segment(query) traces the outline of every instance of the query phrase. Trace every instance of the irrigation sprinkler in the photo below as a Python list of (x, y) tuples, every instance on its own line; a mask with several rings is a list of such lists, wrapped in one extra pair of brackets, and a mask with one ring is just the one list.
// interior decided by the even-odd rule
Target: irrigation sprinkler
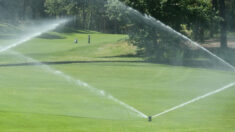
[(75, 39), (74, 42), (76, 45), (78, 43), (78, 39)]
[(152, 120), (152, 116), (148, 116), (148, 121), (151, 122)]
[(90, 44), (91, 40), (91, 36), (89, 34), (88, 36), (88, 44)]

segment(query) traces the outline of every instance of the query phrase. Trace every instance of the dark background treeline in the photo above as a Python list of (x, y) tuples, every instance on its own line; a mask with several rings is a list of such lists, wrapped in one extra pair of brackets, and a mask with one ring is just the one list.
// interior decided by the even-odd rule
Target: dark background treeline
[[(176, 56), (175, 51), (181, 56), (183, 56), (183, 50), (176, 51), (180, 48), (176, 43), (178, 43), (182, 40), (178, 40), (160, 30), (156, 32), (154, 28), (150, 26), (143, 26), (141, 21), (140, 21), (129, 14), (123, 8), (119, 7), (120, 3), (116, 0), (0, 0), (0, 24), (9, 23), (13, 25), (18, 25), (35, 20), (49, 18), (57, 18), (70, 17), (75, 18), (67, 26), (73, 29), (92, 30), (109, 33), (126, 33), (130, 36), (130, 41), (141, 49), (145, 49), (145, 51), (139, 51), (147, 53), (147, 56), (158, 56), (157, 60), (165, 60), (171, 56)], [(235, 0), (119, 0), (127, 5), (136, 9), (142, 13), (152, 16), (192, 39), (196, 41), (202, 42), (207, 39), (216, 36), (220, 36), (221, 48), (227, 48), (227, 31), (231, 32), (235, 31)], [(174, 50), (174, 54), (163, 57), (166, 53), (161, 52), (166, 50), (168, 54)], [(169, 47), (176, 47), (169, 50)], [(172, 41), (168, 41), (170, 36)]]
[[(235, 1), (233, 0), (163, 0), (120, 0), (128, 5), (140, 11), (140, 12), (148, 14), (156, 18), (177, 30), (198, 41), (204, 41), (208, 37), (212, 37), (221, 31), (224, 32), (225, 30), (234, 31), (235, 29)], [(4, 22), (17, 23), (27, 20), (37, 19), (51, 17), (56, 17), (71, 16), (75, 17), (74, 21), (72, 25), (73, 26), (83, 29), (92, 29), (100, 31), (107, 32), (122, 33), (123, 27), (119, 26), (118, 17), (117, 20), (112, 19), (111, 23), (109, 19), (110, 15), (106, 15), (107, 10), (105, 6), (108, 0), (0, 0), (0, 21)], [(113, 29), (109, 31), (110, 27)]]

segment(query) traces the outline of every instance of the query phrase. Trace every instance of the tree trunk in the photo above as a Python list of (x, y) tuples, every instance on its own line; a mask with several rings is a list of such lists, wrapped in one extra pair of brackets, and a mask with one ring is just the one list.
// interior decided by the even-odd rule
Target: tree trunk
[(87, 27), (88, 30), (91, 30), (92, 27), (91, 26), (93, 17), (92, 19), (92, 17), (93, 13), (91, 8), (90, 13)]
[(220, 13), (220, 17), (224, 19), (220, 22), (221, 30), (220, 28), (221, 32), (220, 30), (221, 33), (221, 37), (220, 40), (221, 44), (221, 48), (227, 48), (227, 26), (226, 17), (225, 4), (225, 0), (219, 0), (220, 10), (219, 8)]
[(218, 0), (212, 0), (212, 4), (213, 8), (214, 11), (218, 11)]
[(200, 27), (199, 30), (199, 40), (200, 42), (204, 42), (204, 28)]
[(82, 15), (83, 19), (83, 29), (85, 29), (85, 21), (86, 23), (85, 18), (85, 9), (84, 4), (82, 10), (83, 14), (82, 12), (83, 16)]
[(26, 2), (27, 1), (23, 0), (23, 4), (22, 15), (22, 20), (25, 20), (25, 14), (26, 6)]
[(86, 29), (86, 10), (85, 12), (86, 4), (86, 0), (84, 0), (82, 7), (82, 13), (83, 17), (82, 15), (83, 19), (83, 29)]

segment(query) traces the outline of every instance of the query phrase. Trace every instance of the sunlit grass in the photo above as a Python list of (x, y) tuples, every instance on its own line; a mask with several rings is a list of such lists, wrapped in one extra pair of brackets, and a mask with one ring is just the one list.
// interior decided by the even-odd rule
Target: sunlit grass
[[(210, 97), (167, 114), (155, 119), (150, 123), (145, 119), (139, 118), (135, 113), (116, 103), (88, 90), (84, 87), (78, 86), (62, 77), (55, 75), (44, 69), (39, 65), (30, 65), (30, 61), (15, 55), (11, 52), (0, 53), (0, 131), (7, 132), (65, 132), (90, 131), (95, 132), (112, 131), (116, 132), (125, 131), (166, 131), (173, 132), (192, 131), (196, 132), (201, 131), (219, 132), (224, 131), (233, 131), (235, 124), (235, 104), (234, 87)], [(88, 32), (91, 36), (91, 44), (88, 44), (88, 35), (86, 31), (78, 33), (51, 33), (46, 38), (41, 36), (11, 50), (25, 55), (40, 61), (49, 63), (53, 69), (59, 70), (75, 79), (81, 80), (94, 87), (105, 91), (122, 101), (130, 105), (148, 115), (153, 115), (175, 106), (211, 91), (215, 90), (235, 81), (234, 73), (227, 71), (221, 71), (209, 69), (197, 68), (150, 63), (144, 62), (142, 58), (135, 57), (136, 47), (126, 43), (127, 36), (116, 34), (105, 34), (94, 32)], [(76, 37), (78, 40), (78, 44), (73, 44)]]

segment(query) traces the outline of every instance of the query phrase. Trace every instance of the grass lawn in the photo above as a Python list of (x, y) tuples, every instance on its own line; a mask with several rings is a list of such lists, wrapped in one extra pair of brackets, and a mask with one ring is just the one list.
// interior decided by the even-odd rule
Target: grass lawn
[[(107, 131), (118, 132), (122, 131), (127, 132), (159, 131), (164, 132), (196, 132), (200, 131), (211, 132), (219, 132), (223, 131), (230, 132), (234, 131), (235, 127), (235, 86), (229, 89), (161, 116), (153, 119), (153, 122), (147, 122), (147, 120), (138, 116), (138, 114), (107, 98), (86, 88), (85, 86), (77, 85), (72, 81), (61, 76), (57, 76), (48, 70), (48, 67), (41, 65), (33, 65), (31, 61), (16, 55), (15, 51), (48, 64), (52, 69), (59, 70), (75, 79), (85, 82), (98, 89), (103, 90), (129, 105), (139, 110), (148, 116), (157, 114), (165, 110), (207, 93), (215, 90), (235, 81), (234, 72), (218, 70), (167, 65), (150, 63), (144, 62), (142, 58), (123, 56), (135, 53), (136, 48), (126, 43), (127, 35), (104, 34), (95, 32), (86, 32), (81, 31), (78, 33), (51, 33), (29, 41), (15, 48), (8, 52), (0, 53), (0, 132), (7, 132), (102, 132)], [(4, 46), (18, 40), (2, 40), (0, 41)], [(88, 33), (91, 35), (91, 44), (87, 44), (87, 39)], [(78, 44), (73, 44), (74, 38), (78, 38)]]

